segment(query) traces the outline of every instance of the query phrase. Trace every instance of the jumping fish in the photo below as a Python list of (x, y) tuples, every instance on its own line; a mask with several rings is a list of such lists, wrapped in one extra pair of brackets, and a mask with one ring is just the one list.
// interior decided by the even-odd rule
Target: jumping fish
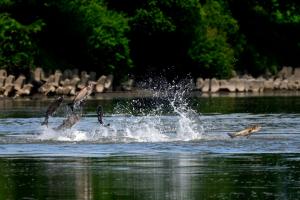
[(45, 116), (45, 118), (44, 122), (41, 123), (41, 125), (45, 125), (48, 126), (48, 122), (49, 116), (52, 116), (61, 104), (63, 100), (63, 97), (61, 96), (59, 97), (52, 102), (47, 109)]
[(83, 88), (75, 97), (72, 102), (68, 104), (70, 107), (72, 111), (74, 111), (74, 107), (77, 106), (81, 105), (86, 99), (93, 91), (94, 85), (94, 83), (89, 83), (89, 85)]
[(97, 113), (98, 121), (101, 125), (106, 126), (110, 126), (110, 124), (104, 125), (103, 120), (103, 110), (101, 105), (100, 104), (97, 108)]
[(255, 132), (259, 131), (261, 128), (261, 126), (259, 125), (253, 125), (241, 131), (234, 133), (228, 133), (228, 135), (232, 138), (234, 138), (240, 136), (246, 136), (248, 137)]
[(54, 129), (57, 130), (68, 129), (70, 128), (76, 123), (80, 120), (80, 116), (77, 114), (73, 113), (66, 118), (68, 119), (63, 120), (63, 123), (56, 128)]
[(103, 110), (101, 105), (100, 104), (97, 108), (97, 113), (98, 121), (102, 126), (103, 124), (103, 119), (102, 121), (103, 115)]

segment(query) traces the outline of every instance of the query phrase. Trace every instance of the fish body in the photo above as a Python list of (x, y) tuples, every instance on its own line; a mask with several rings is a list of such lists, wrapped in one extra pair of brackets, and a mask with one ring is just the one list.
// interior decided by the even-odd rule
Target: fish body
[(255, 132), (259, 131), (261, 128), (262, 127), (258, 125), (255, 125), (251, 126), (241, 131), (234, 133), (228, 133), (228, 135), (232, 138), (234, 138), (240, 136), (246, 136), (248, 137)]
[(102, 125), (106, 127), (110, 126), (110, 124), (108, 124), (104, 125), (103, 120), (103, 109), (101, 105), (100, 104), (97, 108), (97, 112), (98, 122)]
[(56, 128), (54, 129), (57, 130), (68, 129), (70, 128), (80, 120), (80, 116), (77, 114), (72, 114), (68, 116), (67, 119), (63, 120), (63, 123)]
[(45, 118), (43, 122), (42, 121), (41, 125), (47, 125), (48, 127), (48, 122), (49, 116), (52, 116), (59, 107), (63, 101), (63, 97), (61, 96), (59, 97), (52, 102), (47, 109), (46, 113), (45, 114)]
[(94, 85), (95, 84), (91, 83), (90, 84), (82, 89), (75, 97), (72, 102), (68, 104), (70, 107), (72, 111), (74, 111), (74, 107), (79, 106), (83, 105), (82, 104), (86, 99), (93, 91)]
[(103, 124), (103, 119), (102, 121), (103, 115), (103, 111), (102, 106), (98, 106), (97, 109), (97, 113), (98, 121), (102, 126)]

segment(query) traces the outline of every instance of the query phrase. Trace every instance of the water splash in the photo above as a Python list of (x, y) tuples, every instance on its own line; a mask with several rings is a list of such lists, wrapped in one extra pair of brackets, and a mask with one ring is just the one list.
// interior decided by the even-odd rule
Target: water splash
[(44, 128), (42, 132), (42, 134), (38, 135), (37, 138), (39, 140), (59, 141), (66, 142), (73, 142), (89, 140), (86, 132), (76, 130), (74, 128), (66, 130), (58, 131), (51, 128)]
[(155, 142), (178, 141), (184, 141), (197, 140), (201, 139), (204, 131), (203, 127), (201, 123), (199, 114), (190, 107), (188, 102), (193, 85), (192, 79), (181, 80), (177, 83), (173, 82), (169, 83), (164, 79), (155, 80), (151, 79), (139, 85), (153, 92), (152, 98), (140, 98), (118, 104), (114, 109), (114, 114), (109, 118), (105, 118), (106, 122), (112, 125), (109, 127), (100, 126), (96, 121), (95, 126), (88, 126), (90, 130), (85, 130), (84, 125), (80, 126), (81, 122), (76, 126), (69, 130), (61, 131), (57, 131), (45, 129), (38, 139), (45, 140), (72, 141), (108, 142)]
[[(149, 139), (153, 141), (172, 141), (183, 140), (185, 141), (201, 139), (204, 129), (201, 123), (199, 114), (189, 106), (189, 98), (194, 85), (192, 79), (188, 79), (182, 80), (177, 83), (173, 82), (169, 83), (164, 79), (154, 80), (149, 78), (149, 81), (142, 83), (141, 86), (153, 92), (153, 97), (151, 98), (135, 99), (130, 102), (126, 106), (122, 105), (116, 107), (115, 113), (122, 114), (126, 113), (130, 116), (136, 115), (140, 116), (138, 123), (133, 123), (133, 120), (129, 118), (129, 123), (131, 123), (126, 132), (128, 136), (135, 136), (138, 138), (143, 138), (143, 141), (148, 141)], [(171, 115), (173, 119), (170, 124), (170, 119), (166, 120), (165, 121), (166, 115)], [(142, 135), (144, 137), (138, 137)]]

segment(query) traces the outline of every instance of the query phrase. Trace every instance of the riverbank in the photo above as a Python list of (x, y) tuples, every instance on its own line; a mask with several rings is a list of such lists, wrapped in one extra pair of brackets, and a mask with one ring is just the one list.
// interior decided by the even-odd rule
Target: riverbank
[[(296, 97), (296, 98), (300, 97), (300, 91), (285, 91), (278, 90), (274, 91), (268, 91), (255, 93), (251, 92), (234, 92), (236, 93), (228, 92), (206, 93), (202, 93), (198, 91), (191, 91), (188, 97), (196, 98), (200, 98), (199, 102), (203, 100), (200, 99), (217, 98), (221, 99), (228, 98), (251, 98), (278, 97), (283, 98)], [(95, 93), (88, 97), (88, 101), (106, 101), (117, 100), (117, 99), (121, 100), (145, 98), (151, 98), (155, 97), (154, 93), (145, 90), (145, 91), (140, 90), (138, 91), (119, 91), (96, 94)], [(49, 103), (51, 101), (57, 96), (45, 96), (41, 94), (37, 93), (29, 96), (24, 96), (19, 98), (4, 97), (0, 98), (0, 103), (1, 101), (0, 107), (4, 108), (8, 104), (15, 102), (44, 101), (46, 107)], [(74, 97), (72, 96), (64, 96), (64, 99), (70, 103)], [(160, 96), (160, 98), (164, 98), (164, 96)]]
[[(86, 86), (90, 81), (95, 84), (94, 96), (101, 99), (144, 97), (153, 97), (153, 91), (144, 89), (137, 86), (134, 79), (129, 79), (116, 86), (113, 87), (114, 79), (113, 75), (103, 75), (97, 76), (96, 72), (90, 72), (74, 70), (66, 70), (63, 72), (57, 70), (53, 73), (45, 73), (42, 68), (36, 68), (29, 77), (21, 75), (16, 78), (14, 75), (8, 74), (4, 69), (0, 70), (0, 97), (4, 98), (33, 97), (31, 98), (40, 97), (38, 98), (60, 95), (68, 96), (72, 97), (80, 90)], [(208, 97), (215, 96), (231, 96), (235, 97), (244, 96), (294, 95), (298, 96), (300, 92), (300, 68), (284, 67), (275, 75), (267, 75), (256, 78), (249, 75), (236, 76), (227, 80), (219, 80), (215, 78), (207, 79), (197, 78), (191, 86), (192, 96), (198, 96)]]

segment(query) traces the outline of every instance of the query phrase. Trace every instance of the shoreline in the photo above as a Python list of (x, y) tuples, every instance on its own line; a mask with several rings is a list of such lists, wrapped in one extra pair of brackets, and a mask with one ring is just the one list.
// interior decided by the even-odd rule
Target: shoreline
[[(194, 98), (220, 98), (224, 97), (233, 98), (237, 98), (260, 97), (300, 97), (300, 91), (293, 91), (275, 90), (277, 91), (272, 91), (256, 92), (258, 93), (252, 92), (227, 92), (207, 93), (203, 93), (199, 91), (193, 91), (187, 96)], [(152, 91), (140, 90), (138, 91), (121, 91), (101, 93), (93, 94), (87, 98), (89, 100), (104, 100), (123, 99), (146, 98), (157, 98)], [(18, 101), (45, 100), (45, 101), (53, 99), (61, 95), (46, 96), (42, 94), (37, 93), (30, 96), (26, 96), (14, 98), (8, 97), (0, 97), (0, 101), (10, 100), (14, 101)], [(67, 100), (72, 100), (75, 96), (63, 96)], [(159, 98), (164, 98), (164, 96), (159, 96)]]
[[(79, 72), (78, 70), (66, 70), (63, 72), (56, 70), (54, 74), (49, 74), (46, 76), (42, 68), (36, 68), (32, 73), (31, 77), (9, 75), (5, 70), (0, 70), (0, 99), (12, 99), (27, 98), (31, 99), (40, 98), (46, 98), (54, 96), (74, 97), (79, 91), (85, 88), (89, 84), (95, 85), (93, 96), (97, 99), (130, 98), (154, 97), (155, 90), (139, 88), (133, 79), (129, 79), (121, 83), (117, 86), (114, 86), (114, 75), (103, 75), (99, 76), (94, 72), (87, 73), (86, 71)], [(263, 78), (263, 76), (254, 79), (251, 75), (236, 76), (230, 79), (224, 79), (208, 78), (204, 79), (200, 77), (193, 81), (188, 90), (192, 90), (191, 96), (200, 97), (216, 97), (221, 96), (238, 97), (261, 96), (300, 96), (300, 68), (283, 67), (281, 71), (276, 75)]]

